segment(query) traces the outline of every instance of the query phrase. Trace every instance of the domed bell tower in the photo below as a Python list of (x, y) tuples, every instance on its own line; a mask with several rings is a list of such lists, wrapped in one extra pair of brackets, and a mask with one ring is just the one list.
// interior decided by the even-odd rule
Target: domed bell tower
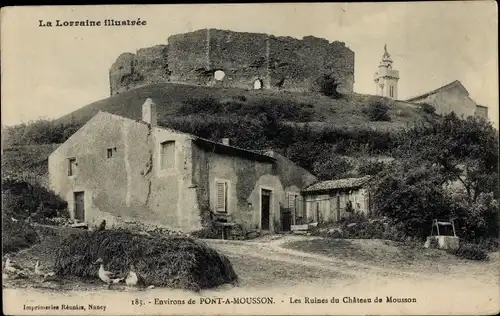
[(397, 99), (398, 95), (398, 90), (397, 86), (399, 78), (399, 71), (393, 69), (392, 66), (393, 62), (391, 57), (387, 50), (387, 44), (384, 47), (384, 53), (381, 61), (378, 67), (378, 71), (374, 75), (374, 80), (376, 88), (376, 95), (377, 95), (393, 99)]

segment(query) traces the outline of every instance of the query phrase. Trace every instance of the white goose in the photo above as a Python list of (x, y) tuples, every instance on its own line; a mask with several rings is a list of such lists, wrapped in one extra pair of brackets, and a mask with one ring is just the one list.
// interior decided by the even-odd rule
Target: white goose
[(3, 270), (8, 273), (17, 273), (21, 272), (22, 269), (19, 266), (12, 263), (9, 257), (7, 257), (4, 268)]
[(102, 258), (100, 258), (93, 264), (100, 264), (100, 268), (98, 274), (99, 278), (108, 285), (109, 289), (112, 283), (113, 284), (118, 283), (124, 279), (125, 278), (112, 278), (116, 276), (116, 274), (115, 273), (108, 271), (107, 272), (104, 268), (104, 262)]
[(136, 286), (139, 280), (139, 279), (135, 271), (134, 272), (135, 268), (134, 265), (130, 265), (130, 270), (125, 280), (125, 283), (129, 286)]
[(51, 276), (54, 276), (54, 272), (46, 272), (41, 270), (40, 265), (40, 263), (37, 259), (35, 266), (35, 274), (39, 276), (42, 276), (44, 279)]
[(10, 257), (7, 257), (4, 267), (2, 271), (2, 277), (3, 279), (7, 279), (12, 277), (17, 278), (26, 278), (27, 276), (21, 267), (12, 263), (10, 259)]

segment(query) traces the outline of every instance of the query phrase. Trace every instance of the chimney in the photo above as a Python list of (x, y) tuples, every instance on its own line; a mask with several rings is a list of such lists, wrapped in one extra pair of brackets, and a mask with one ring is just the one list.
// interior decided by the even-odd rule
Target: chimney
[(156, 126), (157, 124), (157, 118), (156, 105), (151, 98), (147, 98), (143, 105), (142, 106), (142, 120), (146, 123), (150, 124), (152, 126)]
[(229, 146), (230, 144), (230, 139), (228, 138), (222, 138), (222, 143), (225, 145)]

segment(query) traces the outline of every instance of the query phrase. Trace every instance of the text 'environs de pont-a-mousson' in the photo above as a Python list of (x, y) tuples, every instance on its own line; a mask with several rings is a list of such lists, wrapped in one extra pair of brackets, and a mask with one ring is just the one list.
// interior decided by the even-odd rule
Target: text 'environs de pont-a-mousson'
[(124, 26), (128, 26), (132, 27), (137, 26), (147, 26), (147, 21), (140, 18), (136, 19), (115, 19), (93, 20), (86, 19), (84, 20), (42, 20), (38, 20), (38, 27), (103, 27)]

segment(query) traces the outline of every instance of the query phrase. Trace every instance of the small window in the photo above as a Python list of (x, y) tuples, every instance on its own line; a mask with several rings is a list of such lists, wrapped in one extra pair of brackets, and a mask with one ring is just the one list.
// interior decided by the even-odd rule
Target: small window
[(217, 212), (222, 213), (227, 213), (228, 211), (228, 204), (227, 206), (228, 198), (228, 183), (224, 181), (216, 181), (216, 203), (215, 207)]
[(69, 158), (68, 161), (68, 176), (73, 176), (76, 172), (76, 166), (77, 166), (76, 162), (76, 158)]
[(107, 157), (108, 159), (113, 157), (114, 152), (116, 152), (116, 147), (112, 148), (108, 148), (107, 151)]
[(160, 164), (161, 170), (164, 170), (173, 169), (175, 164), (175, 141), (168, 141), (161, 143), (161, 149), (160, 153), (161, 157), (160, 160)]
[(258, 79), (256, 81), (255, 79), (253, 86), (254, 84), (254, 89), (257, 90), (259, 90), (263, 88), (263, 84), (262, 80)]
[(220, 70), (216, 70), (218, 71), (215, 71), (214, 75), (214, 79), (217, 81), (223, 81), (224, 77), (225, 79), (225, 75), (224, 71)]

